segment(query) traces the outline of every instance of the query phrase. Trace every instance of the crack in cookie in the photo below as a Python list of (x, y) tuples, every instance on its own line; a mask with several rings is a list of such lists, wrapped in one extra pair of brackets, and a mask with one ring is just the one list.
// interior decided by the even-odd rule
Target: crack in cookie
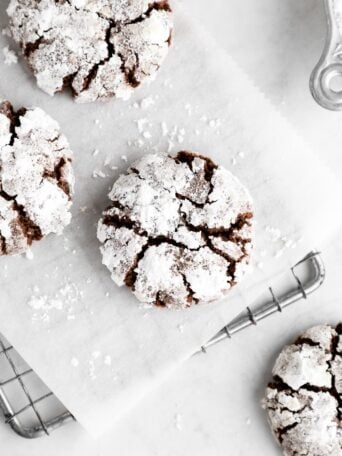
[(164, 0), (150, 2), (146, 0), (73, 0), (68, 1), (46, 0), (11, 0), (7, 10), (10, 20), (10, 28), (13, 38), (20, 46), (24, 55), (36, 77), (38, 86), (51, 95), (69, 87), (78, 102), (88, 102), (114, 97), (127, 99), (135, 88), (145, 81), (152, 80), (166, 57), (171, 43), (172, 31), (172, 14), (168, 1)]
[(70, 223), (71, 216), (70, 211), (74, 180), (71, 164), (72, 155), (67, 140), (60, 132), (58, 124), (39, 108), (21, 109), (15, 112), (11, 104), (7, 101), (0, 104), (0, 245), (0, 255), (6, 255), (24, 253), (34, 241), (38, 241), (50, 233), (60, 234), (66, 225)]
[[(69, 199), (71, 199), (71, 192), (70, 185), (65, 175), (65, 168), (68, 162), (71, 163), (71, 159), (66, 159), (65, 157), (61, 157), (60, 159), (54, 167), (52, 171), (47, 169), (44, 171), (43, 178), (48, 177), (55, 180), (58, 186), (62, 189)], [(57, 152), (61, 152), (63, 149), (60, 151)]]
[(252, 225), (253, 213), (251, 197), (245, 188), (231, 173), (208, 158), (191, 152), (181, 151), (175, 157), (153, 154), (145, 156), (131, 165), (127, 174), (121, 175), (115, 183), (109, 196), (113, 203), (104, 212), (98, 227), (98, 237), (101, 243), (103, 262), (111, 272), (113, 280), (120, 286), (127, 285), (140, 301), (165, 307), (182, 308), (201, 302), (210, 302), (222, 298), (230, 288), (241, 280), (249, 261), (252, 245), (253, 229)]
[(342, 414), (342, 326), (338, 324), (336, 328), (329, 326), (319, 326), (309, 329), (292, 344), (284, 348), (278, 357), (273, 370), (273, 380), (268, 386), (263, 404), (268, 413), (273, 432), (287, 456), (325, 456), (342, 454), (342, 426), (341, 422)]

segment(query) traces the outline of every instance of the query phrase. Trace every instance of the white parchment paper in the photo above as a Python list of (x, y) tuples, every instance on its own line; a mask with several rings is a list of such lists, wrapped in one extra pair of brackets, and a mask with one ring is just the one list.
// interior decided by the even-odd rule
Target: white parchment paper
[[(49, 238), (33, 246), (34, 258), (0, 258), (0, 329), (88, 431), (97, 436), (106, 430), (126, 411), (226, 323), (259, 293), (269, 281), (331, 235), (341, 224), (341, 215), (335, 208), (342, 189), (332, 174), (307, 147), (285, 120), (281, 118), (230, 58), (177, 7), (175, 14), (175, 43), (155, 83), (140, 90), (129, 102), (113, 101), (104, 104), (76, 105), (67, 93), (51, 98), (38, 89), (24, 62), (9, 66), (1, 62), (0, 90), (2, 96), (11, 100), (16, 106), (40, 106), (59, 121), (75, 152), (76, 191), (72, 223), (63, 236)], [(106, 195), (113, 181), (132, 159), (150, 151), (176, 152), (182, 149), (197, 150), (232, 170), (248, 187), (254, 198), (257, 221), (253, 267), (243, 284), (218, 305), (200, 306), (180, 312), (142, 308), (128, 290), (117, 288), (102, 265), (96, 235), (96, 224), (102, 210), (108, 203)], [(1, 48), (11, 42), (4, 34), (0, 39)], [(1, 22), (6, 25), (5, 13), (1, 12)]]

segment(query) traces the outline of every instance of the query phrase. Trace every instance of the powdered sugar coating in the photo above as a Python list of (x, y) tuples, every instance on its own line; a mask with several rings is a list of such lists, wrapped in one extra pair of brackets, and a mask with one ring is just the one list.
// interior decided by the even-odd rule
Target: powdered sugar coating
[[(126, 276), (129, 272), (136, 257), (147, 242), (148, 238), (144, 236), (140, 236), (136, 234), (131, 230), (124, 227), (116, 229), (110, 227), (105, 231), (103, 225), (99, 227), (98, 237), (100, 241), (105, 242), (105, 247), (103, 251), (103, 263), (108, 269), (112, 271), (112, 279), (120, 286), (124, 285)], [(112, 251), (122, 251), (123, 248), (125, 251), (125, 255), (113, 255)], [(107, 238), (109, 234), (111, 238)]]
[(74, 180), (71, 164), (72, 154), (65, 136), (60, 133), (59, 125), (41, 109), (37, 108), (22, 110), (16, 113), (8, 102), (3, 102), (0, 107), (0, 255), (22, 253), (27, 251), (33, 240), (38, 240), (51, 233), (60, 234), (71, 219), (70, 211)]
[(172, 29), (171, 11), (167, 0), (151, 2), (144, 0), (39, 0), (11, 0), (7, 11), (10, 18), (10, 28), (15, 41), (19, 43), (36, 77), (38, 86), (50, 95), (62, 90), (66, 85), (70, 85), (77, 101), (89, 102), (114, 96), (125, 100), (138, 85), (153, 78), (166, 56), (169, 48)]
[(342, 430), (341, 426), (342, 384), (342, 354), (340, 350), (342, 329), (341, 324), (335, 329), (326, 325), (313, 327), (304, 333), (295, 343), (284, 348), (277, 359), (273, 371), (273, 381), (267, 389), (264, 405), (268, 412), (273, 432), (283, 449), (286, 456), (332, 456), (342, 455)]
[(176, 157), (154, 154), (147, 155), (131, 165), (127, 174), (119, 176), (109, 195), (113, 205), (105, 211), (99, 223), (98, 232), (104, 263), (111, 272), (113, 280), (120, 286), (125, 284), (130, 287), (140, 301), (174, 308), (182, 308), (198, 302), (211, 302), (221, 298), (236, 283), (241, 279), (249, 261), (252, 238), (252, 204), (250, 194), (231, 173), (220, 166), (216, 166), (210, 159), (188, 152), (180, 152)]

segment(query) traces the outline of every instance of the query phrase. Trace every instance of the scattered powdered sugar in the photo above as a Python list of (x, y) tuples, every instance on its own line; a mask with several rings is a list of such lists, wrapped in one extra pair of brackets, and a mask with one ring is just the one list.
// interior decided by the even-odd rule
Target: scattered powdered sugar
[(181, 431), (183, 430), (182, 425), (182, 418), (180, 414), (178, 413), (176, 413), (174, 419), (175, 426), (177, 430)]
[(266, 233), (268, 233), (271, 240), (272, 241), (274, 242), (279, 240), (281, 237), (281, 233), (280, 229), (267, 225), (265, 228)]
[[(293, 249), (297, 247), (297, 245), (303, 240), (300, 238), (296, 239), (292, 239), (287, 236), (283, 235), (280, 229), (269, 225), (267, 225), (264, 230), (268, 236), (270, 241), (273, 243), (274, 250), (274, 257), (277, 258), (281, 257), (284, 254), (285, 250), (290, 248)], [(262, 252), (261, 255), (262, 257)]]
[(107, 177), (105, 173), (101, 170), (97, 169), (93, 171), (92, 176), (94, 178), (105, 178)]
[(208, 123), (211, 128), (217, 128), (221, 126), (222, 124), (222, 120), (219, 118), (215, 118), (217, 119), (213, 119), (209, 120), (209, 123)]
[(95, 372), (95, 361), (92, 359), (91, 358), (88, 362), (88, 369), (89, 377), (93, 380), (94, 380), (98, 377), (97, 376)]
[(63, 306), (62, 300), (58, 299), (49, 297), (45, 295), (42, 296), (33, 296), (29, 299), (28, 304), (32, 309), (37, 310), (47, 310), (56, 309), (61, 310)]
[(145, 118), (139, 118), (141, 119), (137, 119), (136, 122), (138, 130), (139, 133), (143, 133), (144, 129), (144, 125), (147, 123), (147, 119)]
[(4, 63), (9, 66), (18, 62), (18, 58), (16, 54), (13, 50), (10, 50), (8, 46), (4, 47), (3, 49)]
[(3, 36), (11, 37), (11, 32), (9, 28), (10, 27), (7, 27), (3, 28), (1, 32)]
[[(203, 122), (203, 127), (201, 124), (201, 129), (197, 128), (192, 132), (186, 126), (175, 123), (170, 124), (165, 119), (159, 122), (153, 121), (153, 116), (149, 117), (150, 113), (145, 110), (143, 117), (137, 118), (134, 121), (136, 125), (139, 136), (134, 139), (127, 141), (128, 146), (140, 149), (150, 153), (159, 151), (160, 146), (155, 146), (155, 140), (162, 142), (167, 153), (173, 153), (175, 148), (179, 148), (192, 133), (197, 136), (201, 135), (205, 136), (207, 131), (212, 130), (219, 136), (223, 125), (224, 119), (215, 117), (210, 119), (205, 115), (201, 114), (199, 106), (193, 105), (185, 102), (184, 107), (189, 116), (194, 116), (194, 121)], [(141, 103), (135, 102), (130, 107), (139, 108)]]
[(161, 124), (162, 135), (165, 136), (168, 134), (168, 129), (167, 125), (165, 121), (164, 120)]
[(193, 108), (191, 104), (190, 103), (186, 103), (184, 106), (185, 109), (189, 116), (192, 116), (193, 110)]
[(74, 356), (71, 360), (71, 365), (74, 367), (78, 367), (79, 365), (79, 360), (75, 357)]
[(140, 104), (140, 108), (143, 109), (147, 109), (156, 103), (155, 102), (154, 97), (150, 96), (141, 100)]
[(112, 361), (111, 357), (110, 355), (106, 355), (104, 358), (104, 364), (108, 365), (109, 366), (111, 365)]
[[(96, 380), (104, 365), (106, 369), (107, 369), (111, 367), (112, 363), (112, 359), (111, 355), (107, 354), (103, 354), (100, 350), (94, 350), (91, 354), (91, 356), (86, 363), (89, 376), (92, 380)], [(117, 380), (117, 376), (114, 376), (113, 380)]]
[(184, 325), (183, 324), (179, 324), (178, 326), (177, 324), (177, 328), (181, 334), (182, 333), (184, 332)]
[(34, 312), (32, 315), (32, 322), (38, 322), (48, 323), (55, 317), (56, 312), (63, 315), (67, 320), (71, 320), (75, 319), (74, 310), (75, 305), (83, 298), (83, 293), (75, 283), (67, 282), (54, 294), (40, 294), (40, 290), (38, 286), (34, 286), (32, 290), (33, 293), (27, 302), (27, 304)]
[(144, 131), (143, 133), (143, 137), (146, 139), (150, 139), (152, 136), (150, 132), (148, 131)]
[(34, 255), (31, 249), (28, 249), (26, 252), (26, 257), (28, 260), (32, 260), (34, 257)]

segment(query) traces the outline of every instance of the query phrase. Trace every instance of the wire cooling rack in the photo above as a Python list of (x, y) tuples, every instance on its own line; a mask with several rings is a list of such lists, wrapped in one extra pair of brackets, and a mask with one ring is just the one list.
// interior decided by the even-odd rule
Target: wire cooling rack
[[(42, 381), (36, 373), (32, 370), (4, 337), (0, 335), (0, 405), (6, 421), (18, 435), (27, 438), (36, 438), (44, 435), (48, 435), (54, 430), (74, 420), (72, 415)], [(273, 288), (269, 288), (269, 297), (261, 304), (252, 308), (248, 307), (196, 353), (206, 353), (207, 349), (217, 343), (252, 325), (256, 325), (262, 320), (277, 312), (281, 312), (290, 305), (307, 298), (311, 294), (321, 286), (325, 278), (325, 268), (320, 254), (314, 251), (310, 253), (291, 269), (292, 283), (288, 291), (277, 296)], [(302, 278), (304, 268), (307, 276)]]

